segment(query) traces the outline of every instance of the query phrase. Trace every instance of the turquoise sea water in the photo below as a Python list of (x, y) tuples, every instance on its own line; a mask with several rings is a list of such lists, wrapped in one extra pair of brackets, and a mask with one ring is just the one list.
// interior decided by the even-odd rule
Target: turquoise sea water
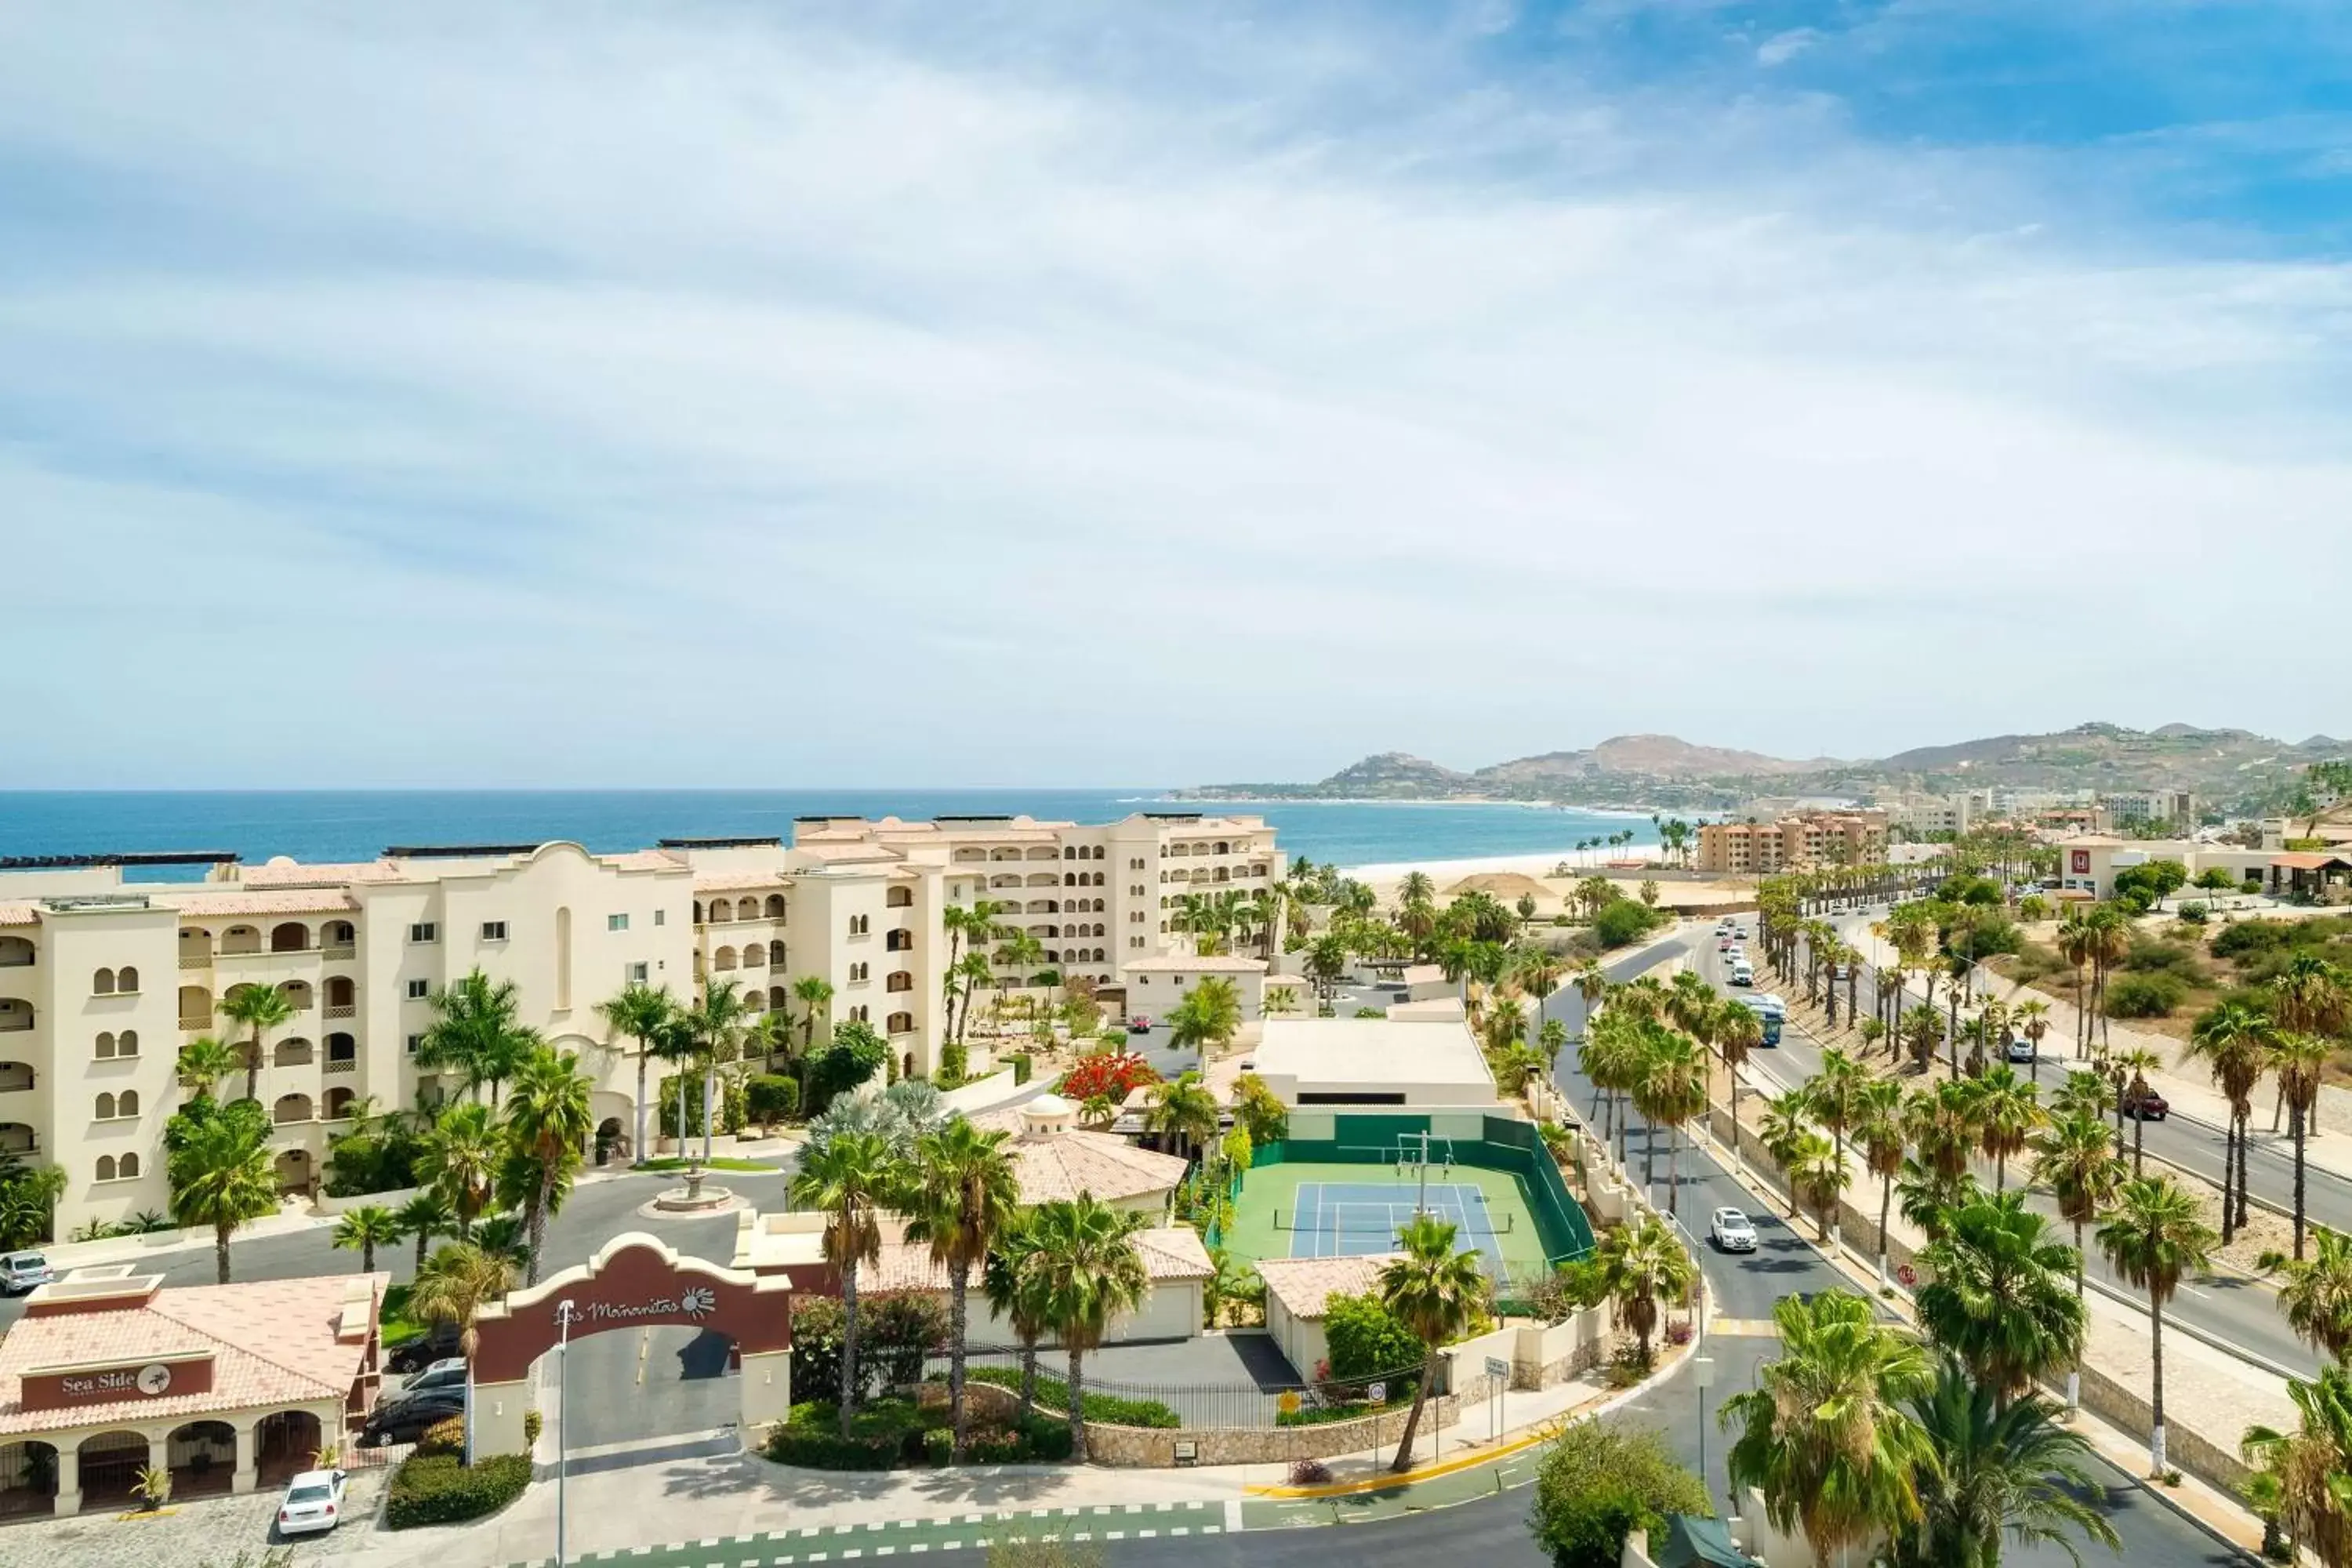
[(818, 815), (930, 816), (956, 814), (1028, 814), (1041, 817), (1102, 823), (1140, 810), (1228, 810), (1266, 817), (1286, 853), (1348, 867), (1426, 859), (1456, 859), (1569, 851), (1579, 840), (1632, 828), (1642, 844), (1656, 838), (1647, 818), (1511, 805), (1286, 802), (1224, 806), (1170, 802), (1154, 789), (1043, 790), (941, 790), (869, 788), (830, 790), (619, 791), (0, 792), (0, 857), (131, 851), (232, 850), (255, 863), (281, 854), (309, 862), (370, 859), (389, 845), (526, 843), (568, 837), (600, 852), (645, 847), (662, 837), (774, 835), (790, 842), (795, 816)]

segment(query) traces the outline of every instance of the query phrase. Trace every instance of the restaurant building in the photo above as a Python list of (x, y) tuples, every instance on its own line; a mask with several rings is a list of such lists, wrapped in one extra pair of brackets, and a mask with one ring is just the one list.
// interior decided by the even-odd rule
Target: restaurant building
[(379, 1379), (379, 1318), (388, 1274), (347, 1275), (220, 1286), (162, 1288), (161, 1276), (136, 1274), (127, 1266), (80, 1270), (33, 1292), (23, 1318), (0, 1342), (0, 1515), (115, 1510), (129, 1506), (142, 1469), (169, 1468), (175, 1500), (276, 1487), (308, 1468), (373, 1405)]

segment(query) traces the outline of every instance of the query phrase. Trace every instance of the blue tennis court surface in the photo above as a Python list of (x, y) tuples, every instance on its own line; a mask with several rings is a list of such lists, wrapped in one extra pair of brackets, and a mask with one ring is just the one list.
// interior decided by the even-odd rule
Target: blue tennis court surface
[(1298, 1186), (1295, 1214), (1277, 1219), (1290, 1230), (1290, 1257), (1360, 1256), (1396, 1251), (1398, 1232), (1423, 1205), (1434, 1216), (1457, 1226), (1457, 1244), (1478, 1248), (1491, 1278), (1507, 1278), (1506, 1265), (1486, 1195), (1475, 1184), (1431, 1183), (1423, 1193), (1416, 1182), (1396, 1181), (1382, 1183), (1307, 1183)]

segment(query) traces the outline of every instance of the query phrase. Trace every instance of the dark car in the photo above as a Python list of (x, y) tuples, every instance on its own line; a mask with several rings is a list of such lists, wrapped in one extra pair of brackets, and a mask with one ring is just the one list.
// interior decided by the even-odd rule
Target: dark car
[(437, 1388), (412, 1395), (400, 1395), (383, 1401), (369, 1416), (358, 1439), (360, 1447), (371, 1448), (385, 1445), (413, 1443), (433, 1426), (464, 1414), (465, 1395), (463, 1387)]
[(2123, 1112), (2137, 1120), (2165, 1120), (2168, 1113), (2168, 1102), (2151, 1088), (2140, 1084), (2126, 1091), (2122, 1100)]
[(387, 1352), (385, 1363), (387, 1370), (404, 1376), (419, 1372), (437, 1362), (460, 1354), (460, 1334), (453, 1324), (437, 1323), (423, 1334), (404, 1342)]

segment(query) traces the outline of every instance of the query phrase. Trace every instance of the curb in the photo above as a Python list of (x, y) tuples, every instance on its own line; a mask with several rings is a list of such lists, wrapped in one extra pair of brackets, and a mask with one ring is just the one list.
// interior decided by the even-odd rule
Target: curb
[[(1508, 1440), (1487, 1452), (1421, 1467), (1410, 1471), (1359, 1480), (1308, 1487), (1272, 1486), (1244, 1487), (1244, 1496), (1272, 1500), (1310, 1500), (1407, 1488), (1418, 1483), (1475, 1468), (1524, 1450), (1548, 1439), (1550, 1432), (1540, 1428)], [(1568, 1412), (1551, 1421), (1564, 1419), (1575, 1413)]]

